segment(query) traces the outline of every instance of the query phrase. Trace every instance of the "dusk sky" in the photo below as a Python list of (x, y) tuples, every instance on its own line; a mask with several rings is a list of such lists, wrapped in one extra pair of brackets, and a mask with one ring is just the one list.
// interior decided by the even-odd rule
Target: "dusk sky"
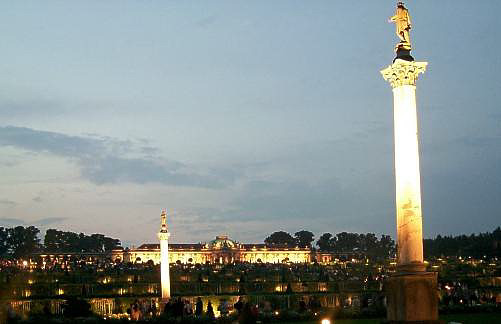
[[(240, 242), (260, 242), (273, 231), (310, 230), (317, 235), (346, 231), (395, 235), (393, 140), (393, 103), (391, 87), (379, 73), (394, 59), (395, 26), (386, 21), (394, 13), (396, 1), (117, 1), (34, 1), (2, 1), (0, 12), (0, 226), (35, 225), (44, 232), (47, 228), (111, 235), (129, 244), (157, 241), (161, 208), (167, 208), (172, 243), (210, 241), (216, 234), (226, 234)], [(412, 19), (413, 58), (430, 63), (416, 84), (420, 135), (424, 236), (485, 232), (501, 225), (501, 41), (501, 1), (406, 0)]]

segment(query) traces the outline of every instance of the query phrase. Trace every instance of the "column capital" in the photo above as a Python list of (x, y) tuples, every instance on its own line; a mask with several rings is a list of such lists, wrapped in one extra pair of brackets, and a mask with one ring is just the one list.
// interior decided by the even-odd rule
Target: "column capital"
[(390, 65), (386, 68), (381, 71), (383, 78), (391, 84), (392, 88), (395, 88), (404, 85), (411, 85), (415, 86), (417, 78), (419, 73), (424, 73), (426, 69), (428, 62), (419, 62), (396, 59), (394, 63)]

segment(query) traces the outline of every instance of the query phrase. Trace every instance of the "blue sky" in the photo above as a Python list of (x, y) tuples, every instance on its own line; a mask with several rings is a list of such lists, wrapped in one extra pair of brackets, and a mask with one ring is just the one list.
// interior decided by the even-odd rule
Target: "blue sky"
[[(391, 89), (378, 72), (394, 59), (395, 27), (386, 21), (394, 12), (395, 1), (203, 1), (17, 1), (0, 3), (0, 226), (27, 224), (91, 233), (100, 232), (131, 242), (155, 241), (161, 207), (168, 209), (173, 242), (207, 241), (223, 232), (242, 242), (261, 242), (271, 231), (308, 229), (319, 236), (325, 232), (355, 231), (395, 234)], [(500, 74), (498, 1), (429, 1), (406, 1), (412, 17), (412, 38), (414, 59), (429, 62), (428, 71), (419, 78), (417, 91), (421, 148), (424, 230), (426, 236), (487, 231), (500, 225), (501, 169), (501, 139)]]

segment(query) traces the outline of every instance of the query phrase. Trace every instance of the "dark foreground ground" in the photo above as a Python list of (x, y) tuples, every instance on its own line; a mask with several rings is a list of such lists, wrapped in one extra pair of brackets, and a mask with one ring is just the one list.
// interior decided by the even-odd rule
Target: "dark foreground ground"
[[(448, 323), (452, 322), (466, 324), (501, 324), (501, 314), (497, 313), (495, 314), (451, 314), (440, 316), (440, 319), (444, 321), (444, 323)], [(382, 319), (340, 319), (331, 321), (332, 324), (377, 324), (381, 323)], [(321, 321), (307, 321), (305, 322), (295, 322), (295, 324), (319, 324)], [(280, 324), (284, 324), (289, 322), (279, 322)]]
[[(466, 314), (462, 314), (449, 314), (440, 316), (440, 320), (444, 323), (481, 324), (501, 324), (501, 313), (484, 313)], [(116, 324), (133, 323), (150, 323), (152, 322), (144, 321), (134, 322), (127, 320), (108, 320), (93, 318), (88, 318), (66, 319), (61, 318), (43, 319), (37, 319), (10, 321), (6, 323), (27, 324), (99, 324), (112, 323)], [(381, 323), (384, 319), (373, 318), (371, 319), (335, 319), (331, 320), (331, 324), (374, 324)], [(322, 317), (314, 320), (306, 321), (273, 321), (272, 324), (284, 324), (288, 323), (301, 324), (321, 324)], [(186, 322), (173, 321), (155, 321), (155, 324), (183, 323)], [(237, 321), (233, 321), (217, 322), (220, 323), (229, 324), (238, 323)], [(192, 323), (189, 320), (185, 323)]]

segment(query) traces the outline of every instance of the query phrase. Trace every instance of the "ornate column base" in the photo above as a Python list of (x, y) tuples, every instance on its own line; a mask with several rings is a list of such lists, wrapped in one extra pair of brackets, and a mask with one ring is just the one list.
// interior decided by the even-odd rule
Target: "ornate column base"
[(391, 276), (385, 281), (385, 291), (387, 299), (387, 323), (441, 323), (438, 319), (437, 272), (402, 272)]

